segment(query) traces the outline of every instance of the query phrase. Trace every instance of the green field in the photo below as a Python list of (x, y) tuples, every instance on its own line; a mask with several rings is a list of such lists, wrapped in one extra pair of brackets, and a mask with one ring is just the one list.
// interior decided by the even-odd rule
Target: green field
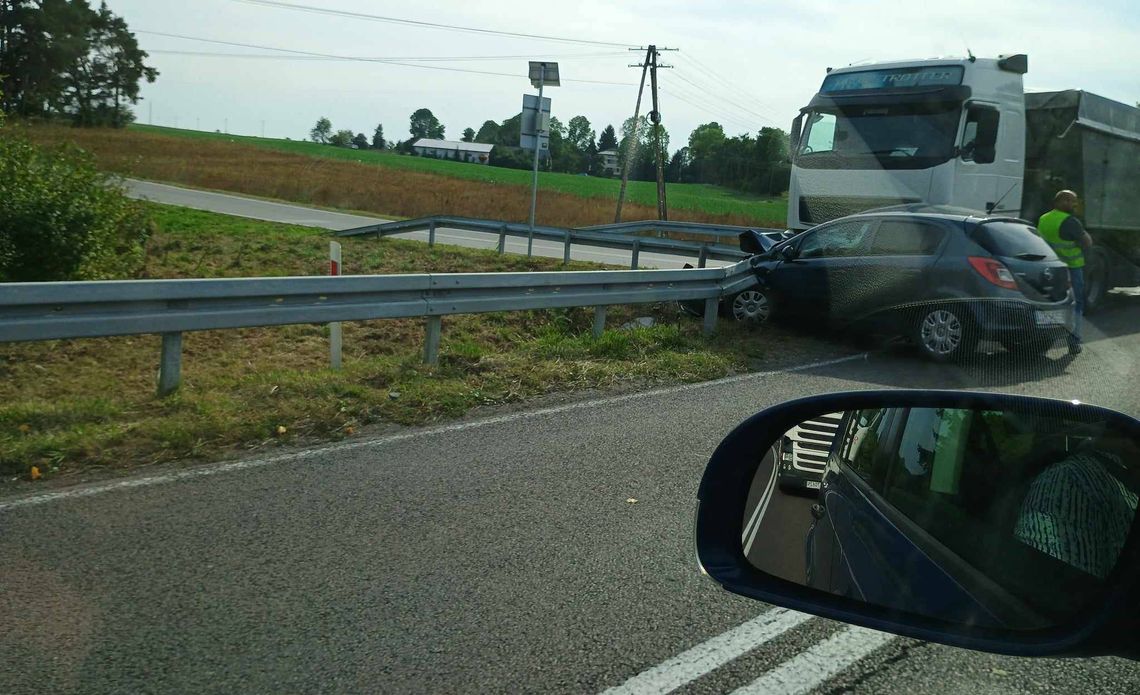
[[(532, 174), (528, 171), (403, 155), (387, 152), (341, 148), (304, 141), (252, 137), (136, 124), (130, 127), (141, 132), (172, 136), (236, 142), (302, 155), (356, 162), (471, 180), (530, 187)], [(669, 184), (667, 188), (668, 202), (671, 209), (696, 210), (711, 214), (742, 215), (758, 220), (781, 221), (786, 218), (786, 199), (758, 197), (707, 184)], [(558, 173), (539, 172), (539, 188), (582, 197), (616, 199), (620, 188), (620, 180)], [(629, 181), (626, 200), (652, 207), (656, 206), (656, 186), (655, 182)]]

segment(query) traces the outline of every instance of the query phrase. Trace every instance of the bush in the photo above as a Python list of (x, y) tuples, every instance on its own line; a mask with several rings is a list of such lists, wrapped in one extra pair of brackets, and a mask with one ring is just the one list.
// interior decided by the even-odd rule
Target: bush
[(0, 281), (9, 282), (121, 278), (135, 276), (144, 261), (144, 248), (151, 226), (141, 206), (127, 198), (113, 179), (95, 168), (93, 158), (80, 150), (64, 147), (45, 150), (5, 131), (0, 137)]

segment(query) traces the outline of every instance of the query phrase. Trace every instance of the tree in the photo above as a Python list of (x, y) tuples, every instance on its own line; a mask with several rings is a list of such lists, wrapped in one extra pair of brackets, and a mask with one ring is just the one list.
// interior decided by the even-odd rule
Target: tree
[(0, 0), (0, 108), (25, 116), (68, 115), (76, 125), (124, 125), (133, 118), (124, 103), (138, 103), (140, 81), (154, 82), (158, 72), (144, 63), (149, 54), (140, 49), (125, 21), (111, 12), (104, 1), (95, 11), (86, 0)]
[(618, 142), (615, 130), (612, 125), (608, 125), (603, 130), (598, 142), (597, 146), (598, 152), (617, 149)]
[(383, 131), (383, 125), (379, 124), (375, 129), (371, 144), (373, 149), (384, 150), (387, 144), (384, 138)]
[(352, 143), (354, 136), (353, 131), (346, 129), (336, 131), (329, 139), (329, 144), (338, 147), (349, 147)]
[(469, 127), (463, 131), (462, 140), (464, 142), (474, 142), (476, 135), (476, 131)]
[(445, 128), (430, 110), (426, 108), (419, 108), (411, 115), (409, 131), (413, 138), (419, 138), (440, 139), (444, 138)]
[(499, 143), (498, 134), (499, 136), (499, 124), (492, 120), (487, 120), (482, 125), (474, 138), (474, 142), (486, 144), (495, 144)]
[(367, 137), (362, 133), (358, 133), (351, 139), (351, 144), (356, 146), (356, 148), (362, 150), (369, 149), (369, 142)]
[(567, 135), (567, 140), (574, 148), (583, 153), (586, 151), (588, 144), (593, 142), (595, 138), (595, 133), (591, 126), (590, 121), (584, 116), (579, 115), (571, 118), (568, 124)]
[(332, 131), (332, 125), (330, 120), (325, 117), (321, 117), (316, 123), (314, 127), (310, 132), (309, 139), (313, 142), (321, 144), (328, 144)]

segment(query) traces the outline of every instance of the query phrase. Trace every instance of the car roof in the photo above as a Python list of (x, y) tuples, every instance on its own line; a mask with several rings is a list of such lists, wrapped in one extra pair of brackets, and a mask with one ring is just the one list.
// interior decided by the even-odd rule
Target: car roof
[(879, 208), (851, 215), (847, 218), (914, 216), (925, 219), (937, 219), (955, 222), (969, 222), (973, 224), (979, 224), (996, 221), (1011, 221), (1032, 225), (1032, 223), (1019, 218), (999, 215), (990, 215), (966, 208), (941, 205), (932, 205), (921, 203), (913, 203)]

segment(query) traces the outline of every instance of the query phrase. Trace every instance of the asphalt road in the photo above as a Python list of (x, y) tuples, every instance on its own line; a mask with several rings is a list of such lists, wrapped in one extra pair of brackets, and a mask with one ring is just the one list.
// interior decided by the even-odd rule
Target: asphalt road
[(1097, 321), (1120, 334), (1090, 328), (1086, 354), (1020, 363), (1001, 352), (955, 367), (935, 366), (896, 349), (835, 363), (516, 412), (205, 468), (160, 470), (122, 481), (0, 501), (0, 692), (584, 692), (618, 688), (617, 692), (723, 692), (752, 685), (756, 692), (856, 691), (869, 693), (1138, 692), (1140, 665), (1112, 658), (1076, 661), (996, 657), (887, 637), (793, 614), (726, 594), (697, 573), (690, 532), (695, 490), (709, 453), (734, 424), (759, 409), (793, 397), (850, 389), (970, 387), (1086, 400), (1140, 415), (1140, 346), (1133, 304)]
[[(733, 425), (760, 409), (798, 396), (866, 388), (972, 388), (1084, 400), (1140, 416), (1140, 296), (1127, 296), (1089, 323), (1086, 352), (1074, 359), (1054, 350), (1046, 359), (1021, 360), (999, 350), (956, 366), (936, 366), (892, 347), (834, 362), (689, 386), (482, 415), (480, 419), (360, 438), (343, 443), (194, 468), (166, 467), (120, 480), (0, 498), (0, 693), (293, 692), (712, 692), (1021, 693), (1119, 693), (1140, 691), (1140, 665), (1118, 659), (1030, 660), (981, 654), (879, 635), (727, 595), (697, 572), (691, 536), (695, 489), (710, 452)], [(269, 203), (223, 196), (210, 203), (247, 211)], [(274, 219), (324, 213), (264, 209)]]
[[(153, 182), (127, 179), (126, 184), (128, 195), (155, 202), (244, 217), (335, 230), (341, 230), (389, 221), (382, 218), (348, 214), (228, 194), (191, 189)], [(497, 249), (498, 236), (441, 227), (437, 229), (437, 243), (473, 248)], [(571, 249), (571, 258), (575, 260), (629, 266), (632, 254), (621, 250), (574, 245)], [(639, 268), (681, 268), (689, 259), (679, 256), (639, 253)], [(534, 255), (562, 259), (564, 251), (562, 243), (534, 240)], [(527, 239), (508, 238), (505, 245), (508, 252), (526, 254)], [(394, 235), (395, 237), (427, 241), (427, 235), (426, 231)], [(724, 265), (724, 262), (709, 259), (708, 266)]]

